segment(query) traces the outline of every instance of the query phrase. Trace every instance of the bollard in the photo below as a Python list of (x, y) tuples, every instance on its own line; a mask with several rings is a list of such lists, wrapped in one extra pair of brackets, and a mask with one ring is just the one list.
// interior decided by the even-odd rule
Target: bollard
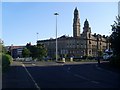
[(73, 62), (73, 57), (72, 58), (71, 56), (70, 61)]

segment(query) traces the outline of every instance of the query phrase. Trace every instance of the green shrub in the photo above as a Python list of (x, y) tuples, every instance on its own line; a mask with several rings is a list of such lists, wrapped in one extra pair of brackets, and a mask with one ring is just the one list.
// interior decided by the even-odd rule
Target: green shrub
[(7, 54), (2, 54), (4, 53), (0, 54), (0, 57), (3, 57), (1, 58), (2, 60), (2, 70), (3, 72), (7, 70), (9, 67), (12, 61), (13, 60), (11, 56)]

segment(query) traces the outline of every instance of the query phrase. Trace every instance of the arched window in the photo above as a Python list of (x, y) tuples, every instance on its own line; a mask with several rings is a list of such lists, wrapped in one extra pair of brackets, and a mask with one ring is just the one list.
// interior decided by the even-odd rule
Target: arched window
[(91, 35), (89, 32), (89, 37), (90, 39)]
[(91, 41), (89, 41), (89, 44), (91, 44)]

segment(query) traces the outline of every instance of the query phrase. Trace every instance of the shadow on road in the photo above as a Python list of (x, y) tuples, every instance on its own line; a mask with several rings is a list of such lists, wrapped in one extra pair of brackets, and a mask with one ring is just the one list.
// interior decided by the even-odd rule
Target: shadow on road
[(99, 67), (103, 69), (107, 70), (120, 74), (120, 68), (116, 67), (115, 67), (109, 64), (111, 63), (108, 62), (105, 62), (101, 63)]
[(9, 88), (35, 88), (34, 84), (33, 83), (28, 75), (22, 66), (11, 66), (8, 71), (2, 74), (2, 87), (3, 89), (6, 88), (4, 89)]
[[(34, 66), (30, 65), (26, 66), (26, 68), (32, 76), (40, 88), (105, 88), (118, 87), (118, 82), (117, 78), (118, 78), (116, 74), (112, 73), (108, 73), (108, 72), (96, 69), (95, 64), (96, 66), (95, 62), (94, 64), (85, 64), (67, 65), (63, 64), (56, 66)], [(21, 66), (11, 66), (9, 70), (10, 71), (8, 71), (1, 76), (3, 76), (2, 81), (3, 79), (3, 88), (31, 88), (35, 89), (36, 88), (35, 84), (31, 79), (28, 74), (25, 70), (25, 68)], [(106, 63), (101, 63), (100, 67), (104, 68), (108, 67), (104, 64)]]

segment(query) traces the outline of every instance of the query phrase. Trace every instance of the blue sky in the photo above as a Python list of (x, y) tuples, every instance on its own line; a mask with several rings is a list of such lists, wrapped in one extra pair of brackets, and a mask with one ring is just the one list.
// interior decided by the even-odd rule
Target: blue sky
[(7, 45), (12, 45), (10, 44), (17, 45), (26, 45), (26, 43), (31, 42), (32, 44), (36, 44), (37, 36), (36, 32), (40, 33), (38, 35), (38, 39), (40, 40), (52, 38), (55, 38), (55, 18), (54, 13), (57, 12), (59, 13), (58, 20), (58, 37), (62, 35), (67, 35), (72, 36), (73, 34), (73, 30), (72, 26), (73, 22), (73, 14), (75, 7), (77, 7), (79, 11), (81, 27), (80, 33), (84, 32), (83, 31), (83, 27), (85, 19), (87, 18), (89, 22), (91, 29), (91, 30), (93, 34), (95, 33), (105, 35), (109, 35), (111, 30), (111, 26), (114, 22), (115, 18), (118, 13), (118, 3), (116, 2), (71, 2), (26, 2), (3, 2), (2, 5), (2, 39), (4, 40), (4, 44)]

